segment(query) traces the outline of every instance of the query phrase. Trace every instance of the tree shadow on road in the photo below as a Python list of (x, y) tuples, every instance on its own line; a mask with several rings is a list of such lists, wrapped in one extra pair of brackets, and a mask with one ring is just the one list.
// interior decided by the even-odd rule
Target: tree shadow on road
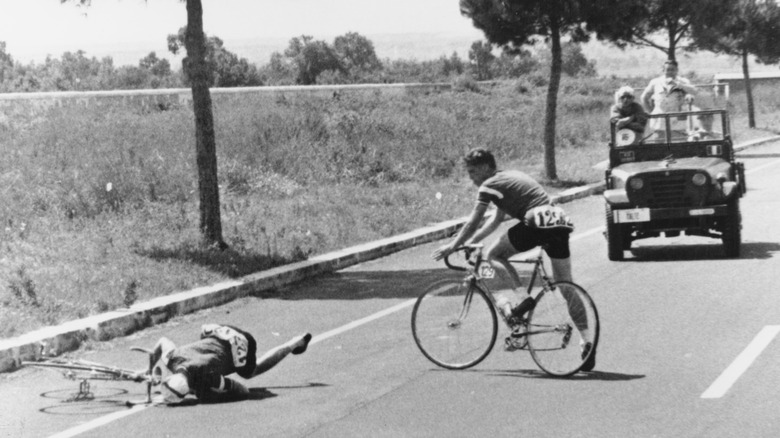
[(419, 296), (430, 283), (449, 278), (456, 279), (463, 278), (463, 275), (447, 269), (427, 269), (425, 270), (376, 271), (354, 271), (338, 272), (320, 275), (287, 286), (282, 289), (260, 294), (265, 297), (271, 296), (287, 300), (329, 299), (350, 300), (377, 298), (410, 298)]
[(773, 242), (743, 242), (741, 248), (741, 254), (739, 258), (732, 259), (725, 256), (722, 247), (719, 243), (715, 244), (661, 245), (644, 245), (630, 250), (634, 257), (626, 260), (626, 262), (643, 262), (676, 261), (719, 260), (762, 259), (772, 258), (774, 253), (780, 252), (780, 244)]
[[(425, 291), (432, 283), (446, 279), (460, 280), (464, 278), (464, 273), (444, 268), (434, 269), (383, 271), (343, 271), (320, 275), (286, 286), (282, 289), (263, 292), (257, 295), (266, 298), (271, 297), (288, 300), (320, 299), (340, 299), (403, 298), (415, 298)], [(524, 284), (530, 281), (530, 272), (519, 272), (520, 277)], [(494, 283), (488, 285), (493, 293), (499, 289), (495, 287), (500, 281), (496, 279)]]

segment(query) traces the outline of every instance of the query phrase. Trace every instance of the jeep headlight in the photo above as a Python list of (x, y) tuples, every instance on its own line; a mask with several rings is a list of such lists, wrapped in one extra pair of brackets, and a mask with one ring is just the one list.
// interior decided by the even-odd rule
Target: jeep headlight
[(695, 173), (692, 178), (692, 183), (697, 186), (703, 186), (707, 181), (707, 177), (705, 174), (701, 173)]
[(642, 178), (636, 177), (629, 179), (629, 186), (634, 190), (640, 190), (644, 186), (644, 182)]

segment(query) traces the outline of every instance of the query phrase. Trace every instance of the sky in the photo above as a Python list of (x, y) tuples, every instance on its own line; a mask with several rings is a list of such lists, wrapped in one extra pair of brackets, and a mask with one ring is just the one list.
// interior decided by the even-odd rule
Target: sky
[[(371, 35), (435, 33), (468, 36), (475, 40), (482, 38), (481, 33), (473, 27), (469, 19), (460, 15), (457, 0), (202, 0), (204, 12), (204, 30), (210, 36), (219, 36), (230, 50), (229, 41), (252, 39), (278, 39), (287, 41), (291, 38), (305, 34), (320, 40), (332, 41), (333, 37), (350, 32), (357, 32), (371, 39)], [(175, 33), (186, 24), (186, 5), (178, 0), (93, 0), (90, 8), (78, 7), (71, 3), (60, 4), (60, 0), (0, 0), (0, 41), (6, 42), (6, 52), (19, 62), (41, 62), (48, 53), (57, 58), (66, 51), (84, 50), (89, 57), (135, 45), (147, 45), (159, 55), (166, 51), (166, 35)]]

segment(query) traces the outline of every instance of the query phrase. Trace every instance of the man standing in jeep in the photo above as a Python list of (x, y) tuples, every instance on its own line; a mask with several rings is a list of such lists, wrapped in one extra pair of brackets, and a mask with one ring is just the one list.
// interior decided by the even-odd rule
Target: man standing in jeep
[(686, 78), (678, 76), (678, 65), (676, 61), (672, 60), (667, 60), (664, 64), (664, 74), (651, 80), (643, 92), (640, 99), (644, 107), (652, 114), (656, 114), (666, 112), (675, 112), (680, 110), (679, 103), (675, 109), (671, 107), (677, 99), (674, 93), (679, 92), (684, 94), (686, 100), (691, 98), (691, 96), (696, 94), (696, 89)]

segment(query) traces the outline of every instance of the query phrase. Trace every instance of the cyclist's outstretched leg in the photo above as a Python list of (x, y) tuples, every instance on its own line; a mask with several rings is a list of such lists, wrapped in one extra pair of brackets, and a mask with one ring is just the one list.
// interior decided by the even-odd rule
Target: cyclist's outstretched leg
[[(567, 294), (567, 301), (571, 317), (577, 328), (582, 333), (582, 339), (587, 339), (591, 336), (586, 332), (589, 328), (587, 322), (582, 320), (582, 315), (580, 311), (583, 305), (578, 294)], [(573, 282), (572, 277), (571, 258), (558, 258), (550, 257), (553, 274), (555, 281), (560, 281)], [(595, 368), (596, 354), (596, 344), (584, 342), (581, 346), (581, 354), (585, 363), (582, 368), (583, 371), (590, 371)]]
[(301, 354), (305, 352), (312, 337), (310, 333), (305, 334), (295, 337), (287, 342), (268, 351), (258, 358), (253, 372), (251, 377), (257, 376), (269, 370), (275, 366), (290, 354)]

